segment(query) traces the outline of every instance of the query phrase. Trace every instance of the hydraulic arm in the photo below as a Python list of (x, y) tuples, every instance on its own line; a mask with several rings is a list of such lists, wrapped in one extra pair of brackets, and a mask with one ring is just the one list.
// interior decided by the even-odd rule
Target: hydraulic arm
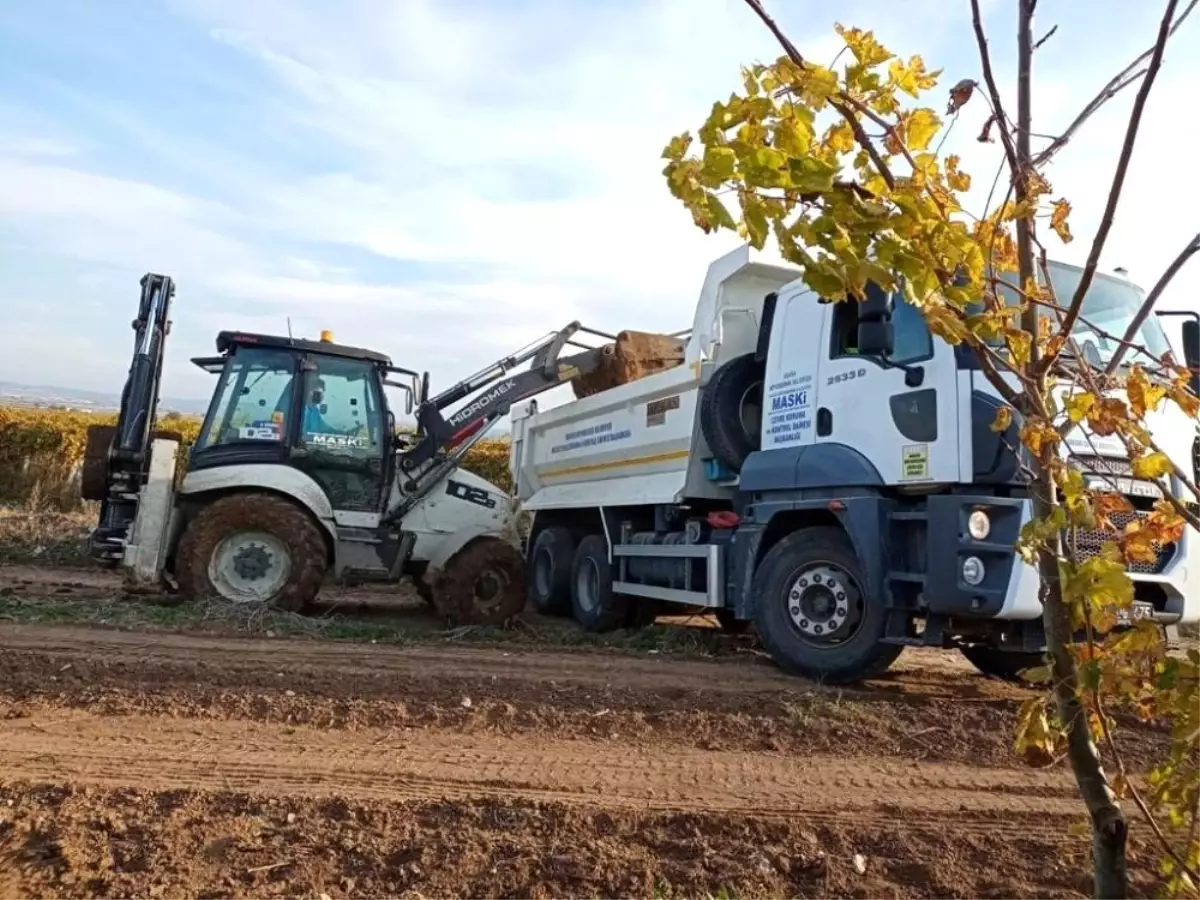
[(173, 280), (167, 276), (149, 273), (141, 279), (141, 295), (138, 315), (132, 324), (135, 335), (132, 363), (122, 392), (120, 410), (115, 428), (94, 425), (97, 440), (106, 442), (112, 434), (106, 457), (97, 456), (95, 460), (105, 467), (105, 487), (99, 523), (91, 538), (92, 554), (104, 560), (120, 560), (126, 533), (137, 512), (138, 494), (146, 477), (153, 426), (158, 406), (166, 338), (169, 332), (169, 312), (175, 289)]

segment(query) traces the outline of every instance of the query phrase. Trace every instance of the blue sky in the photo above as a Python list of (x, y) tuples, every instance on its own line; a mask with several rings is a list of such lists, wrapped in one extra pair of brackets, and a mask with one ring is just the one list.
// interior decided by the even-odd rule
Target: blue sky
[[(203, 397), (210, 384), (186, 359), (209, 351), (218, 328), (247, 328), (312, 335), (331, 327), (339, 340), (383, 349), (404, 366), (431, 369), (437, 387), (576, 317), (597, 327), (677, 330), (688, 326), (706, 263), (736, 240), (701, 235), (661, 183), (659, 151), (672, 134), (701, 123), (711, 102), (739, 85), (739, 64), (778, 55), (769, 36), (740, 0), (608, 0), (604, 3), (502, 0), (128, 0), (106, 3), (41, 0), (0, 4), (0, 294), (6, 340), (0, 379), (118, 390), (125, 374), (138, 278), (148, 270), (170, 273), (179, 282), (165, 393)], [(1200, 41), (1200, 15), (1181, 29), (1152, 98), (1104, 267), (1124, 266), (1147, 287), (1200, 225), (1200, 190), (1179, 149), (1200, 143), (1190, 87), (1200, 82), (1200, 57), (1182, 52)], [(1060, 27), (1037, 57), (1036, 129), (1053, 133), (1122, 65), (1152, 42), (1159, 3), (1089, 2), (1086, 22), (1076, 1), (1041, 0), (1038, 28)], [(842, 4), (776, 0), (768, 3), (805, 54), (827, 60), (839, 47), (832, 20), (873, 28), (891, 49), (945, 69), (944, 86), (979, 74), (966, 0), (855, 0)], [(1062, 154), (1050, 174), (1056, 191), (1073, 200), (1076, 241), (1058, 251), (1060, 258), (1080, 262), (1099, 217), (1131, 93), (1101, 114)], [(960, 152), (977, 185), (989, 182), (998, 149), (974, 141), (986, 112), (977, 102), (964, 113), (945, 149)], [(1004, 89), (1011, 87), (1015, 1), (991, 0), (983, 5)], [(1198, 308), (1200, 263), (1193, 262), (1167, 298), (1166, 306)]]

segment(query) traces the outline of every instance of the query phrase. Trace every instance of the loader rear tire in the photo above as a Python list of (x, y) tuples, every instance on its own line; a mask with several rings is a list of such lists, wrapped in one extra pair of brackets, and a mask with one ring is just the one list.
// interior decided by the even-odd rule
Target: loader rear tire
[(572, 566), (571, 595), (574, 618), (584, 631), (596, 633), (608, 632), (623, 627), (628, 621), (628, 597), (614, 594), (612, 588), (612, 569), (608, 557), (608, 548), (605, 536), (593, 534), (583, 538), (576, 549)]
[(81, 471), (80, 492), (83, 499), (90, 501), (103, 501), (107, 494), (108, 453), (117, 429), (112, 425), (90, 425), (87, 429), (87, 434)]
[[(102, 501), (107, 497), (108, 489), (109, 451), (117, 430), (115, 425), (90, 425), (87, 430), (87, 435), (81, 469), (80, 484), (80, 494), (83, 499), (91, 501)], [(151, 433), (151, 439), (170, 439), (182, 444), (182, 435), (178, 432), (163, 430), (156, 430)]]
[(455, 626), (467, 625), (504, 626), (523, 611), (526, 601), (525, 565), (523, 555), (510, 544), (496, 537), (482, 536), (472, 540), (451, 557), (432, 583), (433, 603), (437, 612)]
[(261, 604), (280, 610), (302, 613), (317, 596), (328, 568), (326, 537), (311, 516), (293, 503), (267, 492), (246, 492), (221, 497), (204, 507), (189, 523), (177, 550), (176, 574), (182, 593), (196, 599), (222, 599), (239, 604)]
[(528, 559), (528, 594), (534, 608), (539, 614), (547, 616), (567, 616), (571, 609), (571, 573), (575, 548), (575, 539), (569, 528), (561, 526), (550, 526), (541, 530), (529, 548)]
[(746, 354), (730, 360), (719, 367), (701, 393), (699, 414), (702, 432), (714, 457), (734, 473), (739, 472), (749, 454), (759, 449), (763, 408), (763, 366), (754, 359), (754, 354)]

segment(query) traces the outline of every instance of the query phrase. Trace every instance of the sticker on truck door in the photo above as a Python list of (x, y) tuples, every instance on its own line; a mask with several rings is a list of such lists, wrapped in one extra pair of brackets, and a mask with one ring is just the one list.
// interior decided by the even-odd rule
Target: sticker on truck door
[(810, 403), (811, 375), (801, 375), (794, 371), (788, 371), (779, 381), (768, 384), (764, 402), (766, 419), (763, 434), (764, 449), (777, 448), (797, 443), (812, 427)]
[(902, 448), (901, 481), (918, 481), (929, 480), (929, 452), (927, 444), (907, 445)]

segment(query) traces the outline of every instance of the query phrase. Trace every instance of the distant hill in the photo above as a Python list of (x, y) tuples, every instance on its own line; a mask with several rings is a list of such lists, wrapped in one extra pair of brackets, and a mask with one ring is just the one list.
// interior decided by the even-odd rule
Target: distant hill
[[(88, 410), (99, 412), (113, 412), (119, 408), (119, 394), (53, 386), (24, 384), (0, 381), (0, 406), (18, 406)], [(159, 404), (161, 413), (173, 411), (188, 415), (202, 415), (207, 411), (208, 400), (172, 398), (162, 398)]]

